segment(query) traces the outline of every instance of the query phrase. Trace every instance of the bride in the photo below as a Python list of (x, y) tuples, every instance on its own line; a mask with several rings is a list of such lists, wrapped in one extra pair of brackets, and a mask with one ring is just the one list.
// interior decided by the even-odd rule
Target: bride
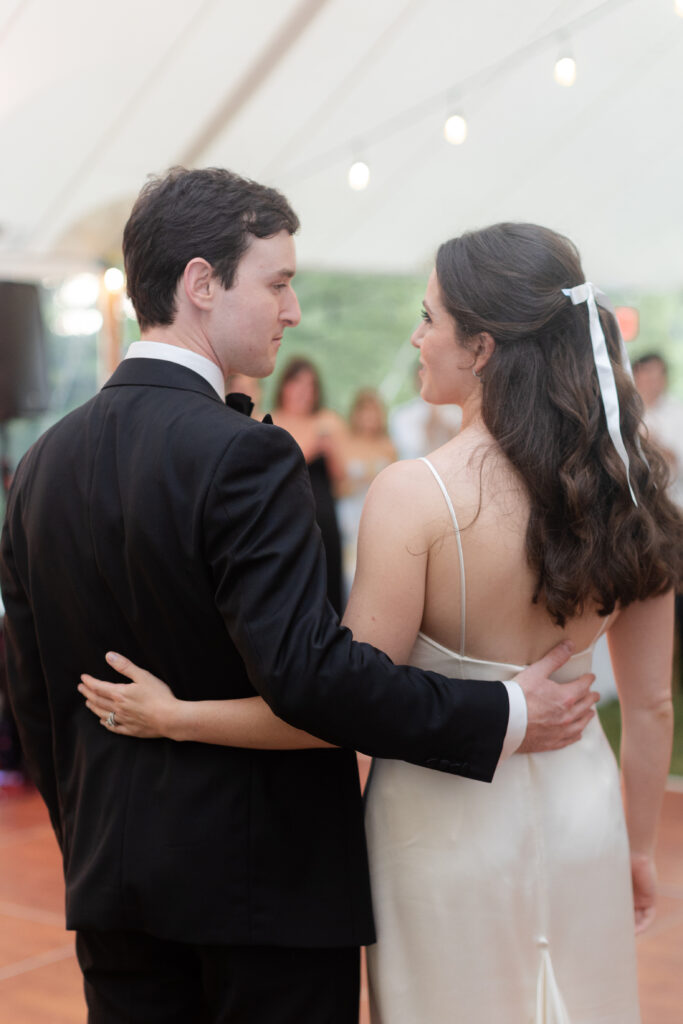
[[(344, 621), (356, 637), (386, 651), (392, 659), (467, 678), (506, 679), (567, 636), (578, 651), (556, 677), (561, 681), (590, 670), (593, 643), (606, 630), (622, 708), (621, 793), (618, 769), (596, 717), (578, 743), (557, 752), (512, 756), (500, 765), (490, 787), (402, 762), (375, 761), (369, 787), (366, 818), (378, 941), (369, 951), (372, 1014), (375, 1024), (528, 1024), (636, 1024), (639, 1020), (634, 933), (652, 921), (655, 902), (654, 841), (670, 756), (673, 590), (679, 579), (683, 524), (665, 492), (666, 466), (641, 432), (639, 401), (622, 359), (618, 327), (585, 279), (576, 250), (566, 238), (532, 224), (500, 224), (442, 244), (426, 290), (422, 323), (411, 340), (420, 351), (422, 395), (430, 403), (461, 405), (464, 425), (457, 436), (424, 460), (396, 463), (379, 474), (367, 497), (360, 530), (357, 573)], [(325, 745), (279, 722), (259, 698), (225, 702), (180, 702), (160, 680), (113, 654), (108, 661), (134, 684), (107, 684), (84, 675), (81, 690), (102, 722), (115, 710), (118, 733), (262, 747)]]

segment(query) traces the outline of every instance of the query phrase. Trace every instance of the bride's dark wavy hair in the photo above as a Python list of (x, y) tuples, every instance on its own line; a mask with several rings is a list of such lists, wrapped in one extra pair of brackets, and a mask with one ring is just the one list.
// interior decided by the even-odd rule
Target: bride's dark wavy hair
[(632, 484), (639, 504), (636, 508), (629, 493), (625, 469), (608, 434), (593, 358), (586, 303), (575, 306), (560, 290), (582, 284), (585, 278), (574, 243), (553, 231), (531, 224), (501, 223), (448, 241), (437, 250), (436, 270), (443, 303), (455, 322), (460, 343), (471, 350), (479, 333), (489, 332), (496, 346), (482, 373), (482, 412), (484, 423), (523, 482), (531, 500), (526, 538), (527, 559), (536, 576), (534, 601), (542, 601), (560, 627), (594, 601), (602, 615), (678, 585), (683, 571), (683, 518), (667, 494), (668, 469), (662, 456), (642, 432), (642, 405), (629, 374), (621, 365), (619, 331), (611, 312), (598, 308), (618, 391), (622, 434), (630, 462)]

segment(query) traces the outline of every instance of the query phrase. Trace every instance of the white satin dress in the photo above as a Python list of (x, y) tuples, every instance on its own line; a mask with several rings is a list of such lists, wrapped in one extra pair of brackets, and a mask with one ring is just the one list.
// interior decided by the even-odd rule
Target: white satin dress
[[(367, 951), (373, 1024), (639, 1024), (633, 909), (629, 854), (616, 761), (596, 716), (577, 743), (560, 751), (530, 755), (515, 754), (499, 766), (491, 785), (397, 761), (375, 760), (367, 793), (366, 821), (378, 942)], [(513, 677), (521, 666), (468, 658), (465, 654), (464, 568), (456, 516), (445, 488), (432, 465), (426, 460), (449, 505), (460, 553), (462, 605), (461, 652), (454, 652), (419, 633), (412, 653), (411, 664), (455, 677), (486, 680)], [(554, 678), (561, 683), (591, 670), (592, 647), (572, 657)]]

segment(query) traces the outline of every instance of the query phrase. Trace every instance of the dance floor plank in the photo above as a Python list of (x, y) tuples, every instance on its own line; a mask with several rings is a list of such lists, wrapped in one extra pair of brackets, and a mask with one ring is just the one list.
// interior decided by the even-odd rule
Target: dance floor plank
[[(63, 928), (63, 892), (59, 854), (43, 805), (35, 792), (0, 794), (0, 1024), (84, 1024), (85, 1012), (80, 975), (73, 950), (73, 936)], [(683, 793), (680, 788), (666, 794), (657, 858), (661, 892), (656, 925), (638, 941), (639, 977), (644, 1024), (680, 1024), (683, 1016)], [(369, 1024), (366, 983), (364, 978), (361, 1003), (360, 1024)], [(360, 764), (363, 782), (367, 771), (367, 761)]]
[(4, 1024), (84, 1024), (86, 1017), (80, 972), (73, 951), (72, 939), (65, 954), (50, 963), (37, 965), (24, 973), (0, 981), (0, 1021)]

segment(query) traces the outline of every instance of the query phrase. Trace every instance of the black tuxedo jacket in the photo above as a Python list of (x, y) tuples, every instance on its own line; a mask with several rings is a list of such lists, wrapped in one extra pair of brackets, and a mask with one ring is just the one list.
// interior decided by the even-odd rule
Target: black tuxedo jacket
[[(64, 855), (68, 928), (137, 929), (178, 941), (336, 947), (373, 941), (373, 928), (355, 748), (380, 757), (397, 758), (482, 780), (492, 778), (506, 729), (509, 702), (502, 683), (456, 682), (413, 668), (395, 667), (385, 655), (352, 640), (326, 601), (324, 559), (303, 457), (289, 434), (226, 407), (199, 374), (159, 359), (125, 360), (99, 394), (48, 431), (22, 459), (12, 488), (2, 540), (1, 574), (6, 611), (10, 692), (27, 760), (49, 810)], [(82, 671), (113, 678), (102, 654), (116, 649), (159, 675), (184, 699), (237, 698), (260, 693), (281, 717), (344, 748), (315, 751), (259, 751), (112, 736), (86, 708), (76, 688)]]

